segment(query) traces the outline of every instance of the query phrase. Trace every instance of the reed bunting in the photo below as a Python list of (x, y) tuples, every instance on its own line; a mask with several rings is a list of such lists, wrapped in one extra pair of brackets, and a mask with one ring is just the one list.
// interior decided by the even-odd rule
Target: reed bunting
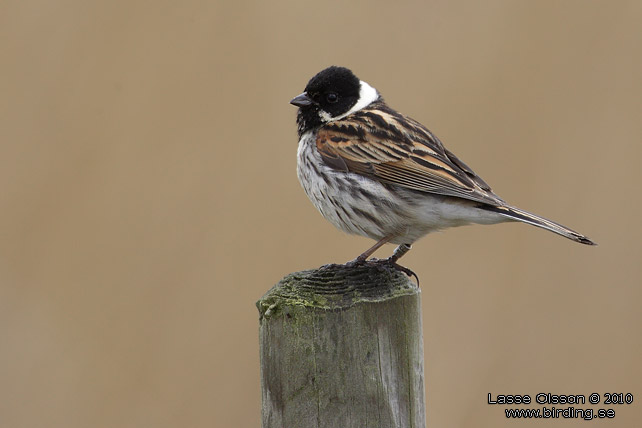
[(566, 227), (508, 204), (493, 192), (486, 182), (444, 146), (436, 136), (420, 123), (390, 108), (375, 88), (357, 78), (348, 68), (333, 66), (322, 70), (309, 81), (303, 92), (289, 102), (298, 107), (297, 121), (299, 137), (297, 175), (307, 195), (320, 213), (336, 227), (348, 233), (369, 237), (378, 242), (348, 264), (364, 264), (377, 249), (386, 243), (400, 244), (388, 259), (374, 261), (391, 265), (408, 273), (412, 272), (398, 265), (397, 260), (409, 250), (414, 242), (430, 232), (468, 224), (492, 224), (510, 221), (520, 221), (551, 231), (579, 243), (595, 245), (589, 238)]

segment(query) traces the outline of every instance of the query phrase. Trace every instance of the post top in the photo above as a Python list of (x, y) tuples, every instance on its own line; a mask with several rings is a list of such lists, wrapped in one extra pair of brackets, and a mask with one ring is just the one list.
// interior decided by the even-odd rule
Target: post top
[(256, 303), (261, 318), (273, 316), (277, 314), (282, 306), (305, 306), (328, 310), (344, 309), (359, 303), (370, 302), (378, 302), (395, 298), (406, 295), (411, 295), (420, 293), (419, 287), (403, 273), (389, 267), (368, 265), (353, 267), (348, 267), (344, 265), (326, 265), (314, 270), (296, 272), (286, 275)]

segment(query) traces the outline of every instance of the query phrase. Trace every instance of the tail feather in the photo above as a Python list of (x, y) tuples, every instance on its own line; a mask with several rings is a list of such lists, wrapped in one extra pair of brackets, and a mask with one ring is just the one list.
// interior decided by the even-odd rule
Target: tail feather
[(507, 206), (485, 206), (483, 207), (489, 211), (495, 212), (508, 218), (526, 223), (551, 231), (576, 242), (588, 245), (597, 245), (591, 239), (562, 225), (520, 209), (515, 207)]

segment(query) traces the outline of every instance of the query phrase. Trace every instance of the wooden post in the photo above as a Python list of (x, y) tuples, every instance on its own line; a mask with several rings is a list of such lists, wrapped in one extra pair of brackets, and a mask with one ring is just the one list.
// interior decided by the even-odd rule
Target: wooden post
[(260, 314), (260, 345), (263, 428), (364, 428), (368, 427), (425, 428), (422, 322), (419, 288), (402, 273), (380, 267), (366, 266), (349, 268), (339, 265), (330, 265), (317, 270), (298, 272), (286, 276), (256, 303)]

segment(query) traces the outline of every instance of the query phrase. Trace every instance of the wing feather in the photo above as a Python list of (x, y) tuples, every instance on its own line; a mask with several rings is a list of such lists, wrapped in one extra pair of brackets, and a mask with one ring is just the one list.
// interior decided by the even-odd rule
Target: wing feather
[(333, 168), (363, 175), (381, 182), (395, 185), (421, 192), (452, 196), (492, 205), (504, 205), (504, 201), (492, 192), (489, 186), (466, 165), (451, 152), (445, 149), (440, 141), (423, 125), (392, 110), (384, 102), (377, 102), (341, 120), (326, 124), (317, 132), (316, 148), (326, 163)]

